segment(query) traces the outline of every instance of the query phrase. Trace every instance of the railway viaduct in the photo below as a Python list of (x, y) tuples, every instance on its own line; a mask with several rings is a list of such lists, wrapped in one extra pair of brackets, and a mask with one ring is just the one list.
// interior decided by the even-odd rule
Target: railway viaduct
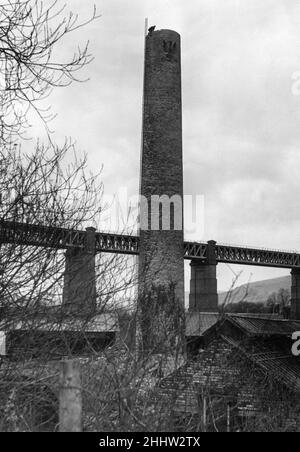
[[(181, 55), (179, 34), (171, 30), (160, 30), (156, 31), (152, 29), (145, 38), (145, 62), (143, 100), (143, 124), (140, 193), (147, 202), (140, 207), (140, 228), (137, 236), (103, 233), (90, 228), (85, 231), (6, 221), (0, 221), (0, 242), (65, 249), (66, 266), (63, 302), (78, 305), (86, 298), (92, 309), (96, 304), (95, 283), (95, 253), (119, 253), (139, 256), (138, 311), (141, 317), (140, 330), (143, 349), (156, 344), (159, 350), (166, 342), (171, 347), (182, 342), (184, 335), (184, 259), (190, 260), (191, 266), (189, 305), (189, 311), (216, 312), (218, 307), (216, 268), (218, 263), (238, 264), (286, 268), (291, 269), (292, 281), (292, 303), (291, 316), (295, 319), (300, 319), (300, 254), (293, 252), (225, 245), (220, 244), (212, 240), (208, 242), (185, 242), (183, 235), (183, 204), (182, 133), (181, 78)], [(163, 228), (163, 213), (160, 209), (156, 228), (151, 228), (150, 221), (153, 217), (151, 200), (153, 196), (160, 198), (165, 195), (178, 198), (181, 202), (171, 211), (170, 228)]]
[[(191, 288), (189, 304), (189, 309), (196, 311), (214, 311), (217, 307), (216, 303), (217, 289), (216, 267), (218, 263), (222, 263), (291, 269), (292, 279), (292, 317), (300, 320), (300, 253), (269, 249), (219, 244), (214, 241), (204, 242), (193, 242), (183, 241), (182, 246), (182, 258), (190, 261), (191, 269)], [(58, 227), (38, 225), (8, 221), (0, 221), (0, 243), (12, 243), (20, 245), (48, 247), (66, 250), (66, 270), (74, 258), (74, 253), (81, 262), (79, 268), (84, 269), (87, 255), (94, 257), (98, 253), (114, 253), (138, 256), (140, 252), (140, 236), (113, 233), (99, 232), (92, 228), (85, 230), (75, 230)], [(80, 278), (84, 278), (84, 273), (80, 270)], [(69, 294), (65, 293), (66, 299)]]

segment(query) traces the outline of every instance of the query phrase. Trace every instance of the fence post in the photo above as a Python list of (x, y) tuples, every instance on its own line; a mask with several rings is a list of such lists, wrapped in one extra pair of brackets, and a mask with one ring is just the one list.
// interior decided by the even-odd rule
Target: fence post
[(230, 432), (230, 409), (231, 407), (229, 403), (227, 403), (227, 432)]
[(59, 432), (82, 432), (82, 404), (81, 381), (80, 362), (73, 360), (66, 360), (61, 363), (60, 378), (59, 407)]
[(203, 432), (206, 432), (207, 430), (207, 400), (205, 395), (203, 398)]

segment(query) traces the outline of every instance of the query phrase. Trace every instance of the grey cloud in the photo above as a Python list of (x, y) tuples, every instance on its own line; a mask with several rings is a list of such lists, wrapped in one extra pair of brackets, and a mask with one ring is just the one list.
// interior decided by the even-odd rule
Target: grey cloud
[[(91, 80), (55, 92), (50, 99), (59, 115), (53, 124), (56, 138), (60, 140), (65, 135), (74, 137), (79, 148), (88, 152), (91, 169), (97, 170), (104, 163), (103, 178), (107, 193), (118, 192), (119, 186), (127, 186), (132, 194), (138, 191), (141, 120), (144, 18), (148, 16), (151, 24), (156, 24), (158, 28), (174, 28), (182, 34), (185, 191), (190, 194), (204, 194), (206, 205), (206, 237), (222, 241), (300, 249), (300, 218), (298, 198), (300, 183), (298, 168), (300, 168), (300, 98), (291, 95), (291, 74), (300, 69), (300, 9), (286, 0), (244, 1), (224, 0), (146, 0), (104, 0), (97, 3), (101, 18), (83, 31), (79, 31), (60, 48), (59, 55), (64, 58), (74, 47), (74, 42), (90, 39), (95, 60), (84, 72)], [(94, 1), (69, 0), (66, 6), (86, 17)], [(253, 270), (255, 278), (271, 276), (271, 270)], [(228, 286), (229, 275), (221, 272), (220, 280), (222, 287)]]

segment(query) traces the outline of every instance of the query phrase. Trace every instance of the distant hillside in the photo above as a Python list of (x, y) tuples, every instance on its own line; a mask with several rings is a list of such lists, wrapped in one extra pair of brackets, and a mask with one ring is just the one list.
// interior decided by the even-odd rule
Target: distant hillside
[[(270, 294), (277, 291), (282, 288), (287, 289), (290, 293), (291, 279), (289, 275), (287, 276), (270, 279), (254, 282), (248, 284), (244, 284), (235, 288), (232, 292), (230, 300), (231, 302), (236, 303), (240, 301), (255, 302), (265, 302)], [(219, 304), (223, 303), (227, 292), (220, 292), (219, 295)], [(188, 306), (189, 293), (187, 291), (185, 295), (186, 306)]]
[[(287, 276), (271, 279), (254, 282), (248, 284), (244, 284), (240, 286), (235, 288), (232, 292), (231, 297), (229, 301), (235, 303), (240, 301), (253, 302), (265, 302), (270, 294), (274, 292), (278, 292), (280, 288), (287, 289), (290, 293), (291, 278), (288, 274)], [(219, 301), (220, 305), (224, 300), (227, 292), (219, 293)]]

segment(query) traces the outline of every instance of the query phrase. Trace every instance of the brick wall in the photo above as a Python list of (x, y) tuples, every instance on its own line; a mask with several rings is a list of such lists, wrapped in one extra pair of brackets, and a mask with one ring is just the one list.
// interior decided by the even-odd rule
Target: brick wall
[(222, 428), (226, 428), (226, 412), (228, 403), (231, 408), (231, 425), (234, 430), (244, 428), (251, 431), (294, 430), (299, 429), (297, 418), (300, 411), (300, 397), (282, 385), (277, 383), (259, 369), (251, 362), (240, 356), (236, 349), (221, 338), (217, 338), (211, 342), (205, 350), (200, 351), (197, 359), (190, 361), (175, 372), (162, 380), (155, 396), (157, 401), (164, 405), (168, 405), (175, 414), (196, 416), (198, 425), (202, 415), (203, 403), (203, 397), (207, 397), (208, 403), (207, 414), (208, 428), (214, 430), (214, 418), (222, 422)]
[[(181, 80), (180, 37), (176, 32), (169, 30), (159, 30), (146, 37), (145, 62), (144, 95), (143, 144), (141, 164), (141, 193), (148, 201), (148, 209), (141, 207), (140, 255), (139, 260), (139, 293), (140, 315), (143, 319), (141, 330), (141, 335), (144, 348), (155, 347), (157, 352), (174, 350), (177, 344), (183, 343), (184, 307), (184, 279), (183, 244), (183, 228), (174, 229), (174, 217), (182, 217), (183, 206), (178, 204), (171, 212), (171, 230), (161, 230), (163, 225), (159, 224), (160, 230), (151, 229), (150, 219), (153, 212), (150, 200), (152, 195), (160, 196), (165, 195), (169, 196), (178, 195), (182, 202), (183, 188), (182, 147)], [(144, 230), (143, 226), (147, 223), (147, 215), (149, 230)], [(155, 299), (162, 297), (165, 301)], [(159, 216), (160, 221), (162, 217), (162, 211)]]

